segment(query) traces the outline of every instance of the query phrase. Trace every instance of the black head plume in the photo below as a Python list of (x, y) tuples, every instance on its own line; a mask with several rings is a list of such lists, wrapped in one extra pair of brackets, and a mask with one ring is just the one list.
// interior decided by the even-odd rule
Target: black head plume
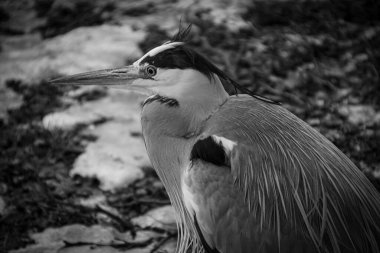
[(189, 36), (192, 26), (192, 24), (190, 24), (185, 28), (182, 27), (182, 21), (180, 21), (179, 28), (178, 27), (178, 32), (174, 35), (170, 41), (171, 42), (187, 42), (189, 40)]
[(223, 71), (201, 54), (197, 52), (185, 43), (189, 40), (189, 35), (193, 24), (189, 24), (186, 28), (183, 28), (181, 22), (180, 22), (178, 31), (168, 43), (179, 42), (185, 42), (171, 49), (166, 50), (153, 56), (148, 56), (141, 61), (141, 63), (146, 63), (154, 65), (157, 67), (166, 68), (176, 68), (183, 69), (192, 68), (197, 70), (204, 74), (211, 79), (214, 78), (214, 74), (225, 81), (234, 86), (235, 90), (238, 90), (251, 96), (268, 103), (279, 104), (279, 103), (266, 98), (255, 94), (248, 89), (242, 86), (237, 82), (231, 78), (228, 74)]
[(242, 86), (231, 78), (227, 76), (225, 80), (229, 82), (230, 84), (234, 86), (236, 92), (236, 89), (253, 97), (260, 100), (268, 103), (281, 105), (281, 103), (277, 101), (274, 101), (270, 99), (264, 97), (256, 94), (251, 91), (248, 89)]

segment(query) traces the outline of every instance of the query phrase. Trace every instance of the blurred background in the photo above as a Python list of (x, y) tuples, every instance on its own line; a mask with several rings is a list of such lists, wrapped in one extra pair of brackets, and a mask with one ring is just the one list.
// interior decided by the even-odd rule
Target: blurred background
[[(249, 0), (220, 1), (172, 0), (0, 0), (0, 252), (174, 252), (176, 237), (175, 216), (165, 191), (147, 157), (141, 134), (139, 115), (144, 96), (97, 88), (54, 87), (47, 82), (52, 78), (87, 71), (121, 66), (132, 63), (150, 49), (170, 39), (181, 25), (193, 24), (188, 43), (229, 74), (242, 85), (259, 94), (281, 102), (288, 109), (317, 129), (343, 151), (368, 177), (380, 191), (380, 2), (376, 0)], [(233, 89), (226, 84), (226, 90), (233, 93)]]

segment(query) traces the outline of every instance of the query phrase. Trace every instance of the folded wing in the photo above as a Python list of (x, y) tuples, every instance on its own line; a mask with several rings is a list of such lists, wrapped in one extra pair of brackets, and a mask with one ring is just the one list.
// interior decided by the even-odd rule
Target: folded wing
[[(301, 252), (310, 245), (321, 252), (379, 252), (380, 195), (365, 177), (345, 155), (324, 137), (304, 122), (280, 106), (246, 97), (236, 97), (230, 99), (207, 123), (201, 138), (194, 146), (191, 157), (193, 169), (189, 168), (188, 177), (192, 179), (188, 186), (196, 197), (199, 207), (195, 215), (200, 226), (199, 231), (203, 233), (208, 246), (222, 253), (237, 252), (230, 249), (228, 245), (236, 245), (247, 244), (251, 247), (259, 242), (267, 241), (261, 248), (261, 252), (269, 252), (273, 249), (287, 248), (294, 253), (298, 243)], [(205, 185), (210, 184), (207, 191), (203, 191), (201, 186), (194, 186), (200, 181)], [(208, 172), (218, 176), (207, 179)], [(249, 252), (242, 245), (241, 252)]]

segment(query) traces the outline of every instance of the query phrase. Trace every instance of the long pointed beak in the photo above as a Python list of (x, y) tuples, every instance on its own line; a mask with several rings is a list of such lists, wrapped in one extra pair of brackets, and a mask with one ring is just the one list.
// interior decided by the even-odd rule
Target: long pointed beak
[(72, 75), (56, 79), (49, 81), (53, 84), (62, 85), (100, 85), (108, 87), (112, 87), (123, 88), (122, 86), (127, 89), (133, 81), (142, 77), (138, 67), (131, 65), (129, 66), (112, 69), (99, 70)]

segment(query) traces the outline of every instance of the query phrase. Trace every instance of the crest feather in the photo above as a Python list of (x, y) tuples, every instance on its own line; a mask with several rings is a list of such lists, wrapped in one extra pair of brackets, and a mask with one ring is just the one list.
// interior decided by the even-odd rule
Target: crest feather
[(180, 20), (179, 29), (178, 27), (178, 32), (174, 35), (170, 41), (173, 42), (187, 42), (189, 40), (189, 36), (192, 26), (192, 24), (190, 24), (185, 28), (182, 27), (182, 24)]

